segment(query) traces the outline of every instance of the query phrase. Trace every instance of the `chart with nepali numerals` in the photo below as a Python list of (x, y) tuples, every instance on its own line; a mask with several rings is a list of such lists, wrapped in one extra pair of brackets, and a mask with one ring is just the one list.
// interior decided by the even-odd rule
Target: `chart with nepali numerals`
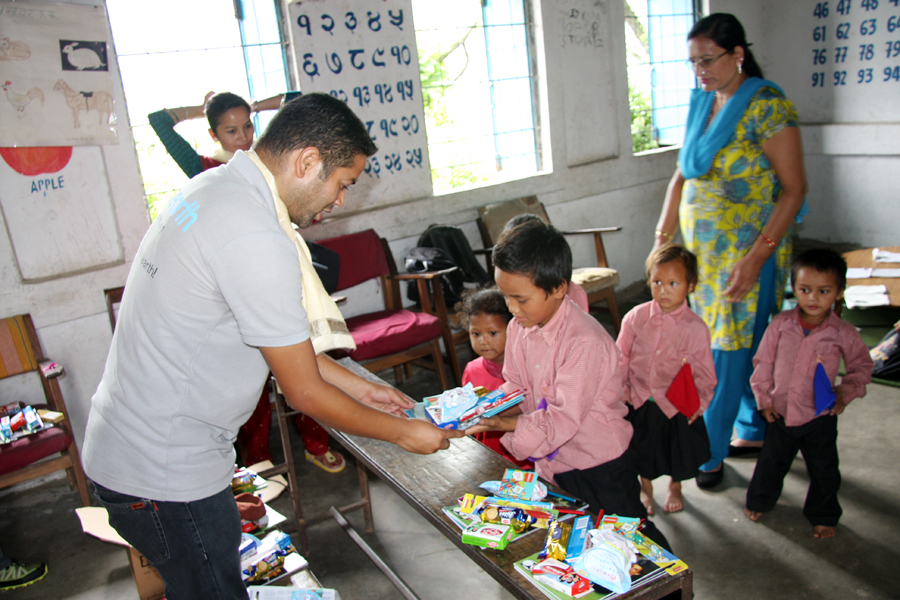
[(803, 123), (880, 123), (900, 121), (900, 0), (803, 0), (774, 3), (765, 38), (750, 40), (763, 68), (765, 77), (777, 83), (797, 106)]
[(806, 40), (797, 58), (806, 68), (802, 70), (793, 67), (791, 87), (796, 90), (798, 86), (808, 89), (810, 105), (814, 110), (807, 118), (828, 118), (839, 121), (884, 120), (892, 116), (896, 119), (900, 102), (900, 0), (828, 0), (798, 3), (805, 11), (804, 15), (792, 15), (800, 19), (790, 21), (791, 35)]
[(809, 83), (812, 88), (824, 88), (828, 86), (868, 85), (883, 83), (895, 85), (900, 93), (900, 0), (832, 0), (815, 3), (812, 10), (811, 29), (809, 33), (813, 42), (810, 55), (812, 67)]

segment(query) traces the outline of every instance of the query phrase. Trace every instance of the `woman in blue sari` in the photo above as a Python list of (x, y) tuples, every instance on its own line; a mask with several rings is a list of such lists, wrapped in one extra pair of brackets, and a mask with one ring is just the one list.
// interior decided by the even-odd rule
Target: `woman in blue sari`
[[(741, 23), (731, 14), (715, 13), (697, 22), (688, 35), (689, 63), (701, 85), (693, 91), (684, 144), (680, 152), (678, 166), (670, 182), (656, 231), (655, 248), (672, 240), (680, 228), (685, 246), (699, 258), (700, 281), (691, 297), (691, 307), (710, 327), (718, 387), (704, 418), (710, 439), (712, 459), (702, 467), (696, 483), (702, 488), (713, 488), (722, 481), (725, 456), (745, 453), (761, 446), (766, 431), (749, 386), (753, 355), (772, 314), (778, 311), (789, 273), (791, 251), (790, 228), (801, 209), (807, 189), (797, 111), (777, 85), (765, 79), (749, 48)], [(731, 441), (733, 428), (738, 437)]]

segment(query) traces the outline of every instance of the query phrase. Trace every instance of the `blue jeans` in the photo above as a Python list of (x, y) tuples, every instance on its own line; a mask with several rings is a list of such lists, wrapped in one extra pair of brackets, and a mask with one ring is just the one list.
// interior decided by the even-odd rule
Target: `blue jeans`
[(239, 545), (241, 537), (240, 518), (233, 494), (229, 488), (207, 498), (190, 502), (164, 502), (126, 495), (110, 490), (95, 483), (97, 497), (108, 512), (110, 525), (157, 569), (165, 582), (167, 600), (194, 600), (198, 599), (247, 600), (247, 592), (240, 573)]

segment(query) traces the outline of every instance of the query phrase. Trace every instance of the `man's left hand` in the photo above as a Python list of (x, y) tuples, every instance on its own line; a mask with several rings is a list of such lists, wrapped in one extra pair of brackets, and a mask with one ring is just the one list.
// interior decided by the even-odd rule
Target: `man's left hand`
[(372, 382), (366, 382), (370, 384), (361, 395), (357, 396), (357, 400), (370, 406), (398, 416), (405, 417), (404, 410), (413, 407), (414, 403), (412, 399), (402, 392), (392, 387)]

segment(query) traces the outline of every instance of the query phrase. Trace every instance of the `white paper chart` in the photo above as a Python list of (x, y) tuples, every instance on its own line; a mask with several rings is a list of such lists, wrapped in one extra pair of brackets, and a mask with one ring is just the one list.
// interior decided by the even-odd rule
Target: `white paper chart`
[(376, 155), (369, 158), (357, 184), (351, 191), (354, 209), (430, 196), (432, 189), (417, 52), (410, 0), (311, 0), (290, 5), (291, 33), (302, 91), (328, 93), (346, 102), (368, 127), (369, 132), (379, 149)]
[(828, 0), (797, 3), (791, 10), (792, 35), (806, 41), (795, 57), (772, 57), (777, 62), (795, 60), (807, 66), (803, 75), (794, 66), (793, 75), (801, 80), (790, 83), (794, 90), (800, 84), (809, 91), (801, 94), (800, 105), (805, 104), (801, 98), (805, 95), (809, 105), (800, 109), (805, 120), (834, 120), (848, 122), (893, 120), (900, 115), (900, 0)]

